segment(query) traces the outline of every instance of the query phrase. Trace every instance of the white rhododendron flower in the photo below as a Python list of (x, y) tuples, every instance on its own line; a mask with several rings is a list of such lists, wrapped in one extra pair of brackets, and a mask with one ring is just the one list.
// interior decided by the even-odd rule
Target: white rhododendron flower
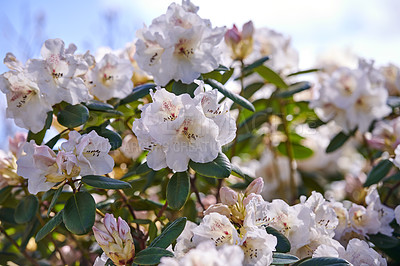
[(202, 19), (195, 13), (196, 9), (186, 1), (183, 6), (173, 3), (168, 8), (167, 13), (153, 20), (151, 25), (137, 32), (138, 41), (136, 43), (137, 52), (135, 56), (139, 67), (153, 75), (156, 84), (163, 86), (167, 84), (170, 80), (180, 80), (184, 83), (191, 83), (202, 73), (207, 73), (218, 67), (220, 59), (221, 51), (216, 47), (221, 41), (224, 35), (225, 28), (212, 28), (210, 21)]
[(400, 205), (399, 205), (394, 209), (395, 219), (398, 225), (399, 224), (400, 226)]
[(231, 223), (227, 217), (219, 214), (220, 213), (211, 213), (204, 217), (200, 225), (196, 228), (192, 230), (193, 234), (193, 242), (196, 244), (208, 240), (212, 240), (217, 247), (226, 244), (234, 245), (239, 243), (239, 237), (237, 232), (235, 228)]
[[(221, 146), (228, 143), (235, 137), (236, 127), (228, 111), (221, 111), (221, 106), (210, 104), (208, 102), (214, 103), (217, 96), (213, 91), (209, 92), (198, 93), (195, 98), (191, 98), (188, 94), (183, 94), (178, 96), (163, 89), (159, 88), (154, 92), (151, 92), (153, 102), (144, 106), (143, 105), (141, 118), (134, 121), (132, 129), (138, 139), (140, 148), (148, 151), (147, 160), (149, 167), (155, 170), (159, 170), (167, 166), (177, 172), (183, 171), (187, 170), (189, 160), (200, 163), (210, 162), (216, 158), (221, 150)], [(203, 111), (205, 107), (207, 111)]]
[(264, 228), (259, 228), (255, 227), (248, 230), (245, 234), (240, 244), (241, 247), (245, 254), (244, 265), (248, 266), (252, 265), (257, 266), (271, 265), (273, 259), (272, 256), (272, 252), (275, 251), (275, 247), (277, 243), (276, 237), (272, 235), (267, 233)]
[(395, 157), (393, 161), (394, 165), (398, 168), (400, 168), (400, 143), (396, 148), (394, 152), (395, 152)]
[(17, 162), (18, 166), (17, 174), (28, 179), (28, 189), (30, 193), (35, 194), (39, 192), (48, 190), (58, 183), (70, 178), (75, 179), (78, 175), (83, 176), (92, 174), (99, 175), (105, 174), (111, 172), (114, 165), (114, 161), (108, 153), (111, 147), (107, 139), (99, 136), (94, 130), (88, 134), (82, 135), (72, 130), (69, 135), (69, 140), (61, 145), (61, 149), (57, 154), (46, 145), (37, 146), (32, 139), (30, 143), (25, 143), (24, 150), (26, 154), (20, 157)]
[(87, 76), (87, 80), (90, 85), (90, 92), (96, 97), (102, 101), (108, 100), (114, 97), (119, 98), (123, 98), (132, 92), (133, 87), (133, 83), (131, 80), (133, 73), (134, 68), (133, 67), (129, 60), (120, 58), (113, 54), (109, 53), (104, 56), (95, 66), (95, 67), (88, 72)]
[(379, 232), (381, 224), (379, 220), (379, 213), (374, 210), (372, 206), (369, 206), (366, 208), (363, 206), (353, 203), (351, 208), (349, 210), (349, 220), (352, 228), (358, 233), (364, 236), (368, 234), (376, 234)]
[(369, 246), (367, 242), (355, 238), (350, 240), (347, 246), (344, 254), (339, 257), (341, 257), (354, 265), (367, 266), (369, 265), (386, 266), (387, 264), (386, 260), (382, 256)]
[(379, 73), (371, 69), (373, 65), (368, 65), (364, 62), (360, 61), (359, 69), (351, 69), (343, 67), (336, 70), (330, 76), (326, 75), (323, 81), (319, 92), (319, 96), (313, 101), (311, 105), (315, 110), (320, 119), (326, 122), (332, 119), (347, 133), (357, 128), (361, 132), (366, 132), (373, 120), (382, 118), (388, 115), (392, 110), (386, 103), (388, 96), (388, 92), (383, 86), (383, 80), (380, 79)]
[(64, 43), (61, 39), (49, 39), (42, 45), (41, 54), (44, 60), (36, 59), (32, 59), (27, 62), (27, 72), (33, 74), (37, 79), (37, 84), (41, 91), (45, 96), (50, 105), (53, 105), (64, 101), (74, 105), (89, 100), (90, 96), (87, 88), (82, 78), (78, 77), (85, 74), (88, 70), (88, 64), (84, 59), (73, 55), (77, 47), (71, 43), (66, 50)]
[(181, 258), (162, 257), (159, 266), (207, 266), (211, 265), (216, 266), (223, 266), (227, 265), (238, 266), (242, 266), (244, 257), (243, 251), (238, 246), (232, 245), (225, 245), (217, 250), (213, 242), (211, 241), (205, 241), (200, 243), (196, 248), (191, 250)]
[(12, 53), (7, 53), (4, 63), (12, 70), (1, 75), (0, 76), (0, 90), (6, 95), (7, 103), (6, 116), (9, 118), (13, 118), (17, 126), (30, 130), (34, 133), (36, 133), (43, 129), (47, 116), (47, 112), (52, 111), (52, 105), (48, 102), (39, 88), (34, 77), (28, 73), (19, 61), (18, 61)]

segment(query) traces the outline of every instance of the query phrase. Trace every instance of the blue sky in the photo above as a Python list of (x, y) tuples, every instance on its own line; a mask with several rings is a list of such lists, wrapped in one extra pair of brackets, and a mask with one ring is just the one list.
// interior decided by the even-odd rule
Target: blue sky
[[(378, 64), (394, 63), (400, 66), (400, 15), (400, 1), (396, 0), (288, 0), (273, 1), (269, 0), (199, 0), (193, 2), (200, 6), (199, 16), (210, 19), (214, 26), (226, 26), (231, 27), (234, 22), (240, 25), (252, 19), (256, 27), (266, 26), (291, 36), (295, 47), (300, 53), (300, 67), (311, 67), (317, 55), (333, 47), (339, 48), (348, 47), (361, 56), (376, 60)], [(0, 54), (1, 62), (7, 52), (12, 52), (23, 61), (30, 57), (39, 57), (41, 44), (48, 38), (62, 38), (67, 44), (72, 42), (76, 44), (81, 52), (88, 50), (95, 51), (98, 47), (112, 45), (114, 49), (122, 48), (125, 43), (134, 40), (136, 30), (142, 27), (143, 23), (150, 24), (152, 19), (164, 13), (171, 1), (167, 0), (91, 0), (79, 1), (75, 0), (63, 1), (38, 0), (34, 1), (24, 0), (0, 0), (1, 5), (0, 16)], [(110, 32), (105, 21), (105, 14), (116, 14), (115, 27)], [(0, 133), (5, 132), (6, 122), (0, 122)], [(8, 70), (4, 65), (0, 63), (0, 74)], [(5, 121), (1, 116), (5, 106), (1, 104), (0, 111), (0, 121)], [(42, 30), (38, 32), (37, 21), (42, 21)], [(5, 99), (4, 95), (0, 94), (0, 103)], [(0, 146), (4, 143), (0, 134)]]

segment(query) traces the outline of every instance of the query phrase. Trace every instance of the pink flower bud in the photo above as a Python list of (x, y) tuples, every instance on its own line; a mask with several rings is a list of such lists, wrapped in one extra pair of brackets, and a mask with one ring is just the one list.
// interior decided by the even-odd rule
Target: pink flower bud
[(126, 221), (125, 221), (120, 217), (118, 217), (118, 232), (121, 239), (125, 241), (130, 236), (130, 230), (129, 226)]
[(234, 205), (237, 203), (238, 199), (238, 193), (233, 190), (227, 187), (222, 187), (220, 190), (220, 198), (222, 203), (227, 205), (230, 206)]
[(101, 246), (103, 245), (107, 246), (110, 244), (108, 243), (113, 243), (114, 241), (113, 237), (107, 233), (99, 229), (94, 226), (93, 225), (92, 229), (94, 233), (95, 238), (99, 245)]
[(232, 29), (227, 30), (225, 34), (225, 41), (228, 46), (234, 46), (238, 44), (241, 40), (241, 36), (235, 24)]
[(245, 23), (242, 28), (242, 38), (245, 39), (252, 39), (253, 37), (254, 31), (254, 27), (252, 21), (248, 21), (250, 22)]
[(214, 212), (218, 213), (225, 216), (229, 218), (231, 213), (231, 212), (228, 206), (224, 204), (219, 203), (211, 205), (208, 209), (203, 212), (204, 215), (207, 215)]
[(104, 220), (104, 224), (107, 230), (110, 234), (113, 234), (113, 232), (118, 232), (118, 226), (116, 220), (113, 215), (114, 214), (110, 214), (106, 213)]
[(260, 178), (257, 178), (250, 183), (245, 192), (245, 195), (248, 195), (252, 193), (259, 194), (262, 192), (264, 184), (264, 182), (262, 177), (258, 177)]

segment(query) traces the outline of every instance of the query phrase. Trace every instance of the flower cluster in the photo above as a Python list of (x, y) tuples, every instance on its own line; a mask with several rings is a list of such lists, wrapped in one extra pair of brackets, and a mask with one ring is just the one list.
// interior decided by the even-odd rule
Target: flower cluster
[(165, 86), (170, 80), (180, 80), (184, 83), (191, 83), (198, 78), (201, 73), (206, 73), (211, 71), (218, 67), (222, 51), (216, 47), (224, 37), (225, 28), (212, 28), (209, 20), (201, 19), (197, 13), (198, 8), (193, 6), (189, 1), (183, 1), (182, 5), (174, 3), (169, 6), (166, 14), (154, 19), (151, 25), (137, 32), (136, 53), (135, 58), (140, 68), (153, 75), (155, 83), (161, 86)]
[(351, 69), (344, 67), (339, 68), (330, 75), (326, 75), (321, 85), (317, 98), (313, 101), (312, 106), (321, 120), (325, 121), (334, 120), (347, 133), (357, 129), (363, 133), (367, 131), (373, 120), (382, 118), (390, 114), (391, 109), (387, 104), (388, 92), (384, 85), (384, 78), (375, 68), (374, 70), (372, 63), (367, 63), (366, 61), (360, 60), (358, 69)]
[(59, 183), (62, 185), (67, 181), (72, 181), (78, 176), (107, 174), (112, 171), (114, 164), (114, 160), (108, 153), (110, 150), (111, 146), (108, 140), (100, 136), (93, 130), (88, 134), (81, 135), (75, 131), (69, 132), (69, 140), (61, 144), (60, 150), (56, 153), (46, 145), (37, 146), (33, 140), (23, 146), (25, 154), (20, 157), (17, 162), (18, 167), (17, 174), (28, 180), (28, 189), (30, 193), (35, 194), (42, 191), (47, 191)]
[(177, 172), (186, 171), (188, 167), (189, 160), (200, 163), (210, 162), (216, 158), (221, 150), (221, 146), (225, 145), (235, 138), (236, 127), (234, 119), (230, 116), (227, 106), (218, 104), (217, 90), (205, 91), (202, 83), (199, 83), (199, 87), (195, 90), (195, 97), (191, 98), (188, 94), (175, 95), (162, 88), (158, 87), (155, 92), (150, 92), (153, 102), (145, 105), (142, 108), (141, 118), (134, 121), (133, 126), (133, 131), (137, 137), (141, 148), (149, 152), (147, 156), (147, 162), (150, 168), (157, 170), (167, 167)]
[(0, 190), (8, 185), (12, 186), (13, 185), (18, 185), (21, 181), (21, 177), (17, 173), (17, 167), (16, 160), (21, 156), (23, 147), (26, 141), (26, 134), (22, 133), (17, 133), (13, 138), (9, 138), (9, 151), (7, 154), (4, 150), (0, 150)]

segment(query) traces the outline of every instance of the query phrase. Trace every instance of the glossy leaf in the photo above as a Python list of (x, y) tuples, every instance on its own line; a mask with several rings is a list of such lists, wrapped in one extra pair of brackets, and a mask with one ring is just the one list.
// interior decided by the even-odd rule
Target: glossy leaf
[(198, 163), (191, 161), (189, 162), (189, 166), (194, 170), (200, 174), (208, 177), (221, 178), (226, 178), (230, 176), (231, 172), (231, 165), (228, 158), (227, 158), (225, 154), (221, 153), (219, 153), (217, 158), (213, 161), (208, 163)]
[(268, 58), (270, 57), (267, 56), (263, 57), (257, 60), (251, 64), (247, 66), (244, 67), (243, 70), (244, 73), (249, 72), (262, 65), (268, 60), (270, 59)]
[(265, 83), (261, 82), (255, 82), (257, 83), (253, 83), (245, 87), (242, 93), (243, 97), (247, 98), (247, 99), (251, 97), (251, 96), (265, 85)]
[(393, 236), (389, 236), (379, 233), (378, 234), (372, 235), (367, 235), (369, 236), (369, 240), (377, 247), (381, 249), (386, 249), (393, 248), (400, 245), (400, 240), (397, 238)]
[(63, 189), (63, 186), (60, 186), (55, 192), (53, 196), (50, 204), (48, 208), (47, 215), (48, 217), (50, 213), (55, 204), (56, 204), (57, 200), (61, 193)]
[(11, 193), (11, 191), (13, 187), (11, 186), (7, 186), (1, 189), (0, 190), (0, 204), (1, 204), (8, 198)]
[(83, 177), (82, 178), (82, 182), (93, 187), (105, 189), (120, 189), (131, 188), (131, 186), (129, 183), (116, 179), (110, 178), (110, 177), (95, 175), (88, 175)]
[(322, 70), (320, 69), (314, 68), (316, 69), (311, 69), (299, 71), (289, 74), (288, 77), (293, 76), (304, 74), (306, 74), (316, 72)]
[(267, 233), (268, 233), (275, 236), (277, 239), (276, 251), (279, 252), (285, 253), (290, 251), (291, 247), (291, 245), (288, 239), (282, 234), (277, 230), (271, 227), (267, 227), (266, 229)]
[(271, 69), (263, 65), (256, 67), (255, 70), (263, 79), (281, 89), (286, 89), (289, 87), (281, 77), (275, 72)]
[(190, 193), (190, 178), (187, 172), (176, 172), (171, 178), (168, 183), (166, 195), (167, 197), (168, 204), (172, 209), (179, 210), (183, 207)]
[(120, 101), (118, 105), (121, 105), (135, 101), (146, 96), (150, 91), (150, 89), (154, 89), (156, 86), (155, 84), (149, 83), (150, 84), (145, 84), (135, 87), (129, 95)]
[(295, 256), (290, 254), (281, 253), (277, 252), (274, 252), (273, 255), (273, 260), (272, 265), (280, 265), (291, 264), (296, 262), (300, 259)]
[(68, 105), (62, 110), (57, 114), (57, 119), (60, 124), (68, 128), (74, 128), (84, 124), (89, 118), (89, 110), (85, 106), (81, 104), (76, 104), (78, 105)]
[(224, 85), (223, 85), (217, 81), (211, 79), (207, 79), (206, 78), (205, 83), (216, 89), (220, 92), (225, 96), (241, 106), (249, 110), (254, 112), (255, 110), (253, 104), (243, 97), (237, 94), (233, 93), (225, 88)]
[(290, 85), (288, 89), (284, 91), (282, 91), (276, 94), (275, 96), (279, 98), (287, 98), (292, 96), (295, 94), (311, 88), (311, 83), (307, 82), (300, 82)]
[(85, 102), (86, 107), (90, 110), (97, 111), (105, 111), (114, 110), (114, 107), (111, 105), (110, 104), (95, 100), (91, 100), (86, 103)]
[(315, 258), (306, 258), (299, 261), (293, 264), (292, 266), (313, 266), (317, 265), (320, 266), (345, 266), (350, 265), (346, 260), (338, 258), (330, 257), (317, 257)]
[(18, 224), (22, 224), (30, 221), (35, 215), (38, 210), (39, 205), (39, 201), (37, 197), (34, 195), (28, 195), (20, 201), (15, 210), (14, 216), (15, 220)]
[(172, 85), (172, 92), (176, 95), (180, 95), (185, 93), (189, 94), (193, 99), (194, 97), (194, 92), (197, 88), (198, 86), (199, 85), (195, 83), (187, 84), (183, 83), (180, 81), (174, 81)]
[[(292, 143), (292, 145), (293, 155), (294, 159), (306, 159), (312, 156), (313, 154), (313, 150), (309, 149), (309, 148), (302, 145), (298, 143)], [(277, 149), (282, 155), (287, 156), (288, 156), (286, 144), (283, 142), (278, 145)]]
[(86, 192), (78, 192), (72, 195), (67, 201), (64, 208), (63, 217), (63, 221), (67, 229), (71, 232), (75, 234), (80, 235), (88, 233), (91, 229), (94, 224), (95, 218), (95, 202), (93, 198), (90, 193)]
[(391, 160), (387, 159), (381, 161), (373, 168), (372, 169), (368, 175), (366, 180), (364, 184), (364, 187), (367, 187), (377, 183), (383, 179), (389, 172), (393, 166), (393, 164)]
[(186, 224), (187, 219), (185, 217), (181, 217), (169, 224), (162, 232), (159, 236), (154, 239), (154, 241), (148, 246), (151, 247), (166, 248), (176, 240), (177, 238), (182, 232)]
[(62, 223), (63, 219), (63, 210), (60, 211), (42, 227), (38, 232), (35, 237), (35, 241), (37, 242), (44, 238), (46, 235), (53, 231), (56, 227)]
[(133, 262), (139, 265), (152, 265), (159, 264), (162, 257), (174, 257), (173, 253), (169, 251), (162, 248), (154, 247), (149, 247), (149, 248), (142, 250), (136, 254), (136, 255)]
[(326, 149), (326, 153), (330, 153), (338, 149), (343, 146), (346, 142), (351, 136), (350, 134), (346, 134), (343, 132), (339, 132), (330, 142), (327, 148)]

